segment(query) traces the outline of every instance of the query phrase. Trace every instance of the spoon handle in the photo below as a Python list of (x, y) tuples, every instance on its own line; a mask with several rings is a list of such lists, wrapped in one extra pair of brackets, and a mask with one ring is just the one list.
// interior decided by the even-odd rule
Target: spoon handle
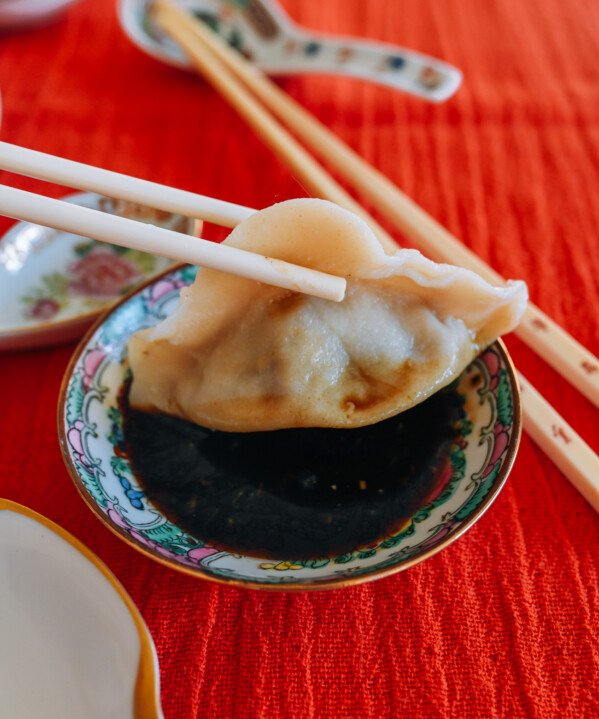
[(462, 74), (457, 68), (431, 57), (394, 45), (373, 41), (365, 41), (350, 37), (335, 37), (305, 32), (293, 28), (284, 42), (272, 48), (272, 55), (265, 51), (260, 58), (260, 67), (269, 74), (316, 73), (327, 73), (357, 77), (409, 93), (436, 102), (441, 102), (452, 96), (461, 84)]
[(399, 46), (376, 41), (314, 32), (296, 24), (283, 10), (276, 0), (246, 0), (243, 7), (246, 21), (261, 37), (259, 63), (262, 69), (271, 74), (308, 73), (328, 73), (357, 77), (407, 92), (434, 102), (441, 102), (453, 95), (461, 83), (462, 75), (458, 69), (437, 59)]

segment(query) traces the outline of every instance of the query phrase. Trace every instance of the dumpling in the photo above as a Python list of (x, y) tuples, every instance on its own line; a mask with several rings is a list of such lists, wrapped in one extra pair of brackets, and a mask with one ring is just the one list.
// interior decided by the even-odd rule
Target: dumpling
[(252, 215), (233, 230), (225, 242), (230, 245), (348, 278), (345, 301), (336, 303), (269, 286), (210, 269), (201, 269), (193, 285), (183, 290), (177, 310), (157, 326), (137, 332), (129, 342), (129, 360), (133, 375), (129, 401), (134, 408), (174, 415), (211, 428), (228, 431), (256, 431), (295, 427), (357, 427), (381, 421), (421, 402), (456, 378), (478, 353), (502, 334), (511, 331), (522, 317), (527, 301), (527, 286), (518, 280), (496, 288), (471, 271), (430, 261), (414, 250), (400, 249), (388, 255), (365, 221), (334, 204), (314, 198), (285, 201)]

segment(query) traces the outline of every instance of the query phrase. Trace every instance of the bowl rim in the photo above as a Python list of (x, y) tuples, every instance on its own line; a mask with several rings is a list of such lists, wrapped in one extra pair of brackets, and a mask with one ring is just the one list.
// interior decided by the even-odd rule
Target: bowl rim
[(97, 329), (124, 303), (163, 277), (182, 269), (188, 263), (177, 263), (159, 274), (138, 285), (104, 311), (82, 337), (75, 349), (64, 372), (59, 392), (57, 407), (57, 427), (59, 443), (63, 460), (68, 473), (79, 495), (104, 526), (137, 551), (165, 566), (196, 578), (201, 578), (222, 585), (273, 592), (288, 591), (312, 591), (343, 588), (354, 586), (390, 576), (405, 570), (433, 556), (457, 540), (483, 516), (503, 488), (515, 462), (522, 435), (522, 411), (518, 374), (512, 359), (502, 339), (498, 338), (491, 346), (496, 345), (507, 370), (513, 397), (514, 417), (510, 442), (495, 483), (489, 492), (467, 520), (437, 544), (408, 560), (360, 575), (334, 578), (311, 582), (286, 582), (279, 584), (268, 584), (254, 580), (212, 575), (201, 567), (192, 567), (165, 557), (152, 549), (137, 542), (123, 529), (112, 523), (89, 494), (82, 481), (73, 463), (68, 446), (64, 420), (68, 386), (75, 367)]

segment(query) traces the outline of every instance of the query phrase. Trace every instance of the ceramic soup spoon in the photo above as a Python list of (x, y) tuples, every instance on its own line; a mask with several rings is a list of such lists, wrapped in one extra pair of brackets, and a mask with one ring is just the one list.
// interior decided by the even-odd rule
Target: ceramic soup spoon
[[(462, 76), (458, 69), (434, 58), (386, 43), (334, 36), (309, 31), (294, 23), (274, 0), (179, 0), (179, 4), (195, 16), (199, 17), (260, 68), (269, 74), (328, 73), (357, 77), (385, 85), (436, 102), (444, 101), (454, 94), (461, 82)], [(183, 50), (151, 24), (148, 15), (150, 0), (119, 0), (119, 18), (125, 32), (138, 47), (156, 58), (173, 65), (185, 67), (189, 64)]]

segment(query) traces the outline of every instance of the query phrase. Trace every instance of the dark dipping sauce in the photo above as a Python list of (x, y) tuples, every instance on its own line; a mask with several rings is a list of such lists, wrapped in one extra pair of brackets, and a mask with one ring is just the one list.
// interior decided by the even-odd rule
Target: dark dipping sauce
[(134, 411), (123, 401), (125, 447), (134, 472), (150, 501), (179, 527), (214, 547), (254, 556), (298, 560), (343, 554), (372, 544), (397, 532), (429, 497), (445, 467), (458, 424), (464, 416), (463, 400), (453, 387), (441, 391), (413, 409), (379, 423), (359, 429), (306, 428), (246, 433), (231, 433), (207, 429), (171, 416)]

